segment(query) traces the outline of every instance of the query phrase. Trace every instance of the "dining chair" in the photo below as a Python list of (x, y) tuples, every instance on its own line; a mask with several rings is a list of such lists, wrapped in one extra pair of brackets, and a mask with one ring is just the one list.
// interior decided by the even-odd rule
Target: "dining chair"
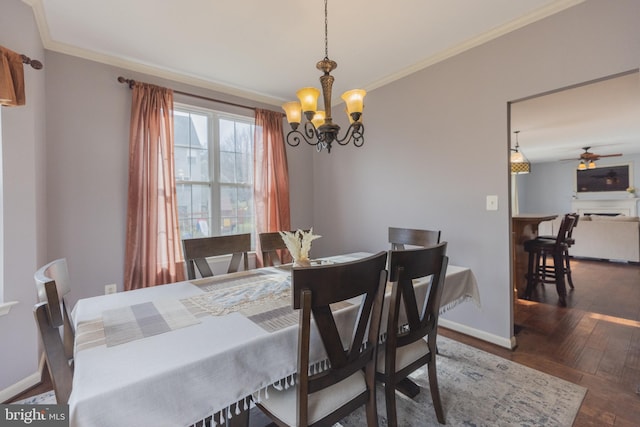
[[(440, 303), (448, 261), (446, 254), (447, 242), (443, 242), (431, 247), (405, 250), (394, 250), (389, 252), (389, 276), (391, 284), (391, 291), (388, 307), (386, 327), (386, 339), (383, 351), (378, 351), (377, 370), (376, 378), (385, 383), (385, 396), (388, 426), (397, 426), (396, 390), (408, 386), (418, 387), (406, 377), (422, 366), (427, 365), (429, 384), (437, 419), (442, 424), (446, 424), (437, 380), (436, 361), (437, 351), (436, 342)], [(417, 299), (412, 280), (429, 277), (431, 281), (424, 302)]]
[(183, 247), (188, 279), (192, 280), (196, 278), (195, 268), (196, 266), (202, 278), (213, 276), (213, 273), (207, 261), (207, 257), (221, 256), (231, 254), (232, 257), (228, 266), (227, 273), (238, 272), (242, 259), (244, 270), (248, 270), (248, 253), (251, 249), (251, 233), (241, 234), (188, 239), (183, 239)]
[(389, 227), (388, 232), (388, 239), (392, 246), (392, 250), (404, 250), (406, 245), (421, 247), (427, 247), (439, 244), (440, 242), (441, 234), (441, 230), (433, 230), (413, 229), (405, 228)]
[[(375, 365), (380, 323), (387, 273), (385, 268), (387, 255), (384, 251), (375, 255), (356, 261), (325, 266), (294, 268), (292, 272), (292, 283), (293, 309), (299, 309), (297, 383), (295, 387), (271, 392), (269, 398), (257, 403), (261, 410), (279, 426), (331, 426), (362, 405), (366, 405), (367, 426), (378, 426), (375, 389)], [(340, 335), (330, 304), (348, 300), (360, 297), (360, 308), (356, 316), (353, 329)], [(310, 348), (314, 345), (321, 345), (326, 352), (328, 364), (323, 364), (326, 370), (310, 372), (310, 364), (319, 360), (310, 360)]]
[[(45, 307), (48, 316), (54, 325), (63, 327), (61, 332), (64, 346), (64, 352), (68, 360), (73, 361), (73, 349), (75, 338), (75, 332), (68, 307), (67, 296), (71, 290), (68, 268), (66, 258), (59, 258), (41, 267), (33, 274), (37, 292), (38, 303), (49, 302)], [(53, 283), (55, 288), (55, 296), (52, 291), (50, 283)]]
[[(277, 266), (282, 264), (282, 262), (288, 262), (290, 261), (284, 257), (290, 257), (290, 255), (286, 245), (279, 231), (269, 232), (259, 233), (259, 241), (263, 264), (265, 266)], [(307, 232), (310, 230), (302, 230)], [(295, 233), (295, 230), (290, 232)]]
[(65, 350), (65, 346), (59, 332), (59, 328), (62, 324), (59, 311), (59, 297), (55, 281), (48, 281), (43, 284), (44, 293), (47, 295), (47, 300), (39, 303), (34, 306), (34, 316), (44, 348), (45, 358), (48, 369), (55, 394), (57, 404), (67, 404), (72, 389), (73, 373), (73, 368), (69, 361)]

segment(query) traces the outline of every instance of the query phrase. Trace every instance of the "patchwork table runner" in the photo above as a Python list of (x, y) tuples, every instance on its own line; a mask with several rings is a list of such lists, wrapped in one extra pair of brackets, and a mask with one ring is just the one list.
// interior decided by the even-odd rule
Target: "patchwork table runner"
[(174, 299), (160, 299), (148, 302), (106, 310), (102, 313), (102, 317), (93, 321), (80, 323), (76, 332), (76, 351), (104, 344), (109, 347), (126, 343), (135, 340), (167, 332), (196, 324), (201, 322), (179, 301)]
[(106, 343), (107, 347), (121, 344), (138, 339), (163, 333), (200, 323), (198, 319), (186, 309), (180, 301), (163, 299), (104, 311), (102, 317)]

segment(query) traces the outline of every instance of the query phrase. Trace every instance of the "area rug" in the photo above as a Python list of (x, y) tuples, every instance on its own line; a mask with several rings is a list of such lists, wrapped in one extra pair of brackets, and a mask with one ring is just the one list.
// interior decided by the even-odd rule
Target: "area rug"
[[(447, 426), (553, 426), (566, 427), (572, 425), (587, 390), (580, 386), (443, 337), (438, 337), (438, 348), (437, 367), (439, 388)], [(397, 393), (398, 426), (439, 426), (431, 400), (426, 369), (422, 368), (411, 376), (421, 389), (419, 395), (413, 400)], [(366, 415), (362, 408), (341, 421), (335, 427), (358, 427), (366, 425)], [(377, 392), (377, 399), (380, 427), (387, 426), (384, 390), (380, 385)]]
[(53, 390), (51, 390), (40, 394), (23, 399), (19, 401), (14, 402), (11, 404), (25, 404), (29, 405), (44, 404), (56, 404), (56, 399)]

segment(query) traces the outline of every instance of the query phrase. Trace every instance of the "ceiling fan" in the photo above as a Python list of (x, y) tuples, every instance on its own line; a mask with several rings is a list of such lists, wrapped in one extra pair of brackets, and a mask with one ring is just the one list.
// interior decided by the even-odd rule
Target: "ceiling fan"
[(583, 147), (581, 148), (585, 151), (584, 152), (580, 154), (579, 158), (561, 159), (564, 160), (573, 160), (592, 161), (596, 161), (600, 159), (600, 158), (609, 157), (613, 157), (622, 156), (622, 153), (611, 154), (603, 155), (593, 153), (588, 150), (592, 147)]
[(592, 169), (596, 169), (596, 164), (595, 162), (601, 158), (608, 157), (613, 157), (622, 156), (622, 153), (610, 154), (602, 155), (593, 153), (588, 150), (592, 147), (581, 147), (585, 151), (580, 154), (579, 158), (563, 159), (561, 160), (580, 160), (578, 167), (579, 170)]

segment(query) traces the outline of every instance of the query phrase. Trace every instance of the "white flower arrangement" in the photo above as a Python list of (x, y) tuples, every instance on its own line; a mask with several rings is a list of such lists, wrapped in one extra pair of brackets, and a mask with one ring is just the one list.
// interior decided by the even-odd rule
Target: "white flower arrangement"
[(635, 187), (631, 186), (627, 188), (626, 191), (633, 194), (633, 192), (634, 194), (636, 190)]
[(316, 239), (323, 236), (313, 234), (313, 227), (307, 232), (299, 229), (295, 232), (283, 231), (279, 232), (294, 261), (295, 262), (301, 264), (309, 264), (309, 254), (311, 247), (311, 242)]

